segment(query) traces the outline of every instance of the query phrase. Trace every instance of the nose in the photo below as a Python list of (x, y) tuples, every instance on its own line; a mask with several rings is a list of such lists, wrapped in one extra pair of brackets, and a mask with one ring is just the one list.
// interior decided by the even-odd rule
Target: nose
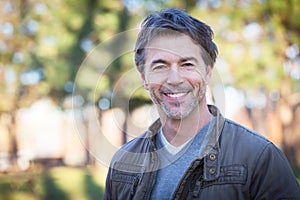
[(167, 83), (171, 85), (178, 85), (182, 83), (184, 81), (182, 75), (181, 76), (180, 72), (176, 66), (172, 67), (171, 67), (169, 71), (167, 79)]

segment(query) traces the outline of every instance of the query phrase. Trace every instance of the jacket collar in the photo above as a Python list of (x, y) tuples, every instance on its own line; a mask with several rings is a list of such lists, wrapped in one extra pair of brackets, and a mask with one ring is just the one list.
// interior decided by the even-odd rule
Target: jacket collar
[[(210, 181), (215, 179), (219, 177), (220, 171), (220, 162), (219, 155), (220, 149), (219, 142), (219, 138), (221, 134), (224, 125), (225, 119), (222, 115), (217, 107), (213, 105), (208, 105), (209, 110), (214, 117), (216, 117), (216, 121), (215, 119), (213, 124), (212, 122), (211, 124), (208, 131), (209, 131), (204, 140), (201, 148), (199, 157), (200, 159), (204, 158), (204, 175), (203, 173), (204, 180)], [(152, 148), (153, 152), (154, 150), (155, 152), (156, 148), (155, 142), (156, 136), (162, 124), (161, 123), (160, 119), (157, 119), (149, 128), (146, 134), (150, 141)]]

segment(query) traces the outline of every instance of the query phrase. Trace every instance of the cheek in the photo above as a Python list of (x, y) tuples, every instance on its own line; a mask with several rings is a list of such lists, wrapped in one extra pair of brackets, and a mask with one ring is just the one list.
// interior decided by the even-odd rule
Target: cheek
[(145, 82), (149, 89), (153, 90), (157, 90), (158, 89), (163, 85), (164, 81), (162, 77), (152, 74), (153, 75), (149, 74), (149, 76), (147, 78)]
[(154, 104), (159, 104), (159, 102), (161, 98), (157, 88), (150, 86), (149, 87), (148, 91), (151, 98)]
[(151, 94), (152, 93), (157, 94), (160, 89), (160, 85), (156, 84), (152, 84), (154, 83), (150, 84), (149, 83), (148, 90)]
[(201, 88), (206, 87), (207, 83), (207, 81), (205, 77), (197, 75), (198, 76), (191, 76), (187, 78), (188, 81), (190, 85), (191, 85), (195, 88)]
[(153, 84), (159, 81), (159, 75), (149, 71), (148, 69), (144, 75), (144, 79), (149, 85), (152, 84)]

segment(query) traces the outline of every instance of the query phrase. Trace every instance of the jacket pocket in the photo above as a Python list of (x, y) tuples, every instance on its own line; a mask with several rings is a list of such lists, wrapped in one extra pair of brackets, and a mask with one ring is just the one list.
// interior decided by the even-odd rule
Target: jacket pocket
[(126, 163), (116, 163), (112, 174), (112, 181), (114, 186), (113, 190), (115, 191), (113, 195), (116, 197), (113, 199), (133, 199), (134, 196), (137, 188), (142, 176), (142, 172), (144, 168), (141, 166), (134, 165)]
[(246, 182), (247, 178), (247, 167), (240, 165), (232, 165), (228, 166), (221, 166), (217, 177), (213, 180), (205, 180), (202, 175), (198, 177), (195, 181), (189, 181), (190, 183), (189, 189), (187, 194), (183, 195), (179, 198), (180, 200), (184, 199), (188, 200), (193, 199), (216, 199), (220, 200), (225, 199), (247, 199), (243, 193), (241, 189)]
[(245, 184), (247, 179), (247, 170), (246, 166), (242, 165), (231, 165), (229, 166), (221, 166), (220, 170), (220, 174), (218, 178), (212, 181), (204, 181), (203, 183), (203, 187), (206, 187), (211, 185), (222, 184)]

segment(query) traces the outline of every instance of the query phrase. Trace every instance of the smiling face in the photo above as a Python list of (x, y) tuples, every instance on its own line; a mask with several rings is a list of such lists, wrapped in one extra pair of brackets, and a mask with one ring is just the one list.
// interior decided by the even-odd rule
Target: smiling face
[(206, 66), (201, 56), (201, 51), (199, 45), (196, 45), (187, 35), (182, 34), (174, 36), (160, 36), (154, 39), (147, 47), (144, 72), (142, 76), (144, 82), (144, 86), (149, 92), (154, 103), (158, 105), (159, 112), (160, 114), (172, 119), (182, 119), (189, 116), (193, 113), (201, 113), (201, 111), (206, 105), (205, 93), (207, 84), (210, 78), (210, 67)]

